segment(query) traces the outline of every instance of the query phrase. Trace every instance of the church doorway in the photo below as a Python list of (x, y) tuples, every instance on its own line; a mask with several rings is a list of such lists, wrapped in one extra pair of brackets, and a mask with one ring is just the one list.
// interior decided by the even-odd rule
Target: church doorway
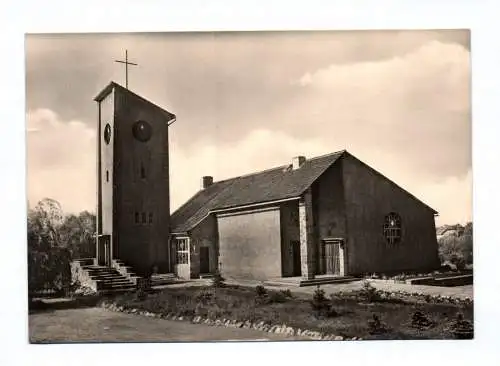
[(102, 266), (111, 266), (111, 237), (112, 236), (104, 234), (106, 235), (100, 235), (98, 238), (98, 247), (97, 256), (98, 264)]
[(210, 258), (209, 260), (210, 252), (210, 247), (200, 247), (200, 274), (206, 274), (210, 272)]
[(326, 274), (330, 275), (343, 276), (344, 274), (344, 266), (343, 259), (344, 255), (343, 250), (343, 243), (342, 239), (326, 239), (323, 241), (324, 245), (324, 259)]
[(291, 250), (293, 267), (293, 271), (292, 275), (295, 276), (301, 276), (301, 264), (300, 245), (300, 241), (292, 241), (291, 244)]

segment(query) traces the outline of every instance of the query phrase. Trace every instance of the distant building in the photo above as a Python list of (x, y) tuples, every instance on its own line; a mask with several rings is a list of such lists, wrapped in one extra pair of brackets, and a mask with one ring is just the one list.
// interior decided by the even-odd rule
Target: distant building
[(295, 157), (290, 164), (269, 170), (217, 182), (210, 177), (203, 177), (201, 190), (174, 213), (171, 218), (173, 240), (177, 249), (175, 270), (178, 276), (185, 278), (195, 278), (202, 274), (220, 271), (223, 277), (256, 279), (261, 280), (283, 277), (301, 276), (310, 280), (317, 275), (343, 276), (367, 273), (433, 269), (439, 266), (434, 210), (346, 151), (341, 151), (316, 158)]

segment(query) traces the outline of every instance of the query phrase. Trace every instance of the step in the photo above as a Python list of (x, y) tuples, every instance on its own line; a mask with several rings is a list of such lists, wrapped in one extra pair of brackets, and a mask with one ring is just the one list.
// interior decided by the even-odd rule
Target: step
[(86, 271), (90, 274), (99, 274), (104, 275), (113, 274), (122, 275), (117, 271), (97, 271), (89, 270), (91, 271)]
[(93, 265), (94, 261), (94, 259), (92, 258), (87, 258), (83, 259), (75, 259), (74, 262), (78, 262), (81, 266), (86, 265)]
[(102, 289), (121, 288), (136, 288), (133, 284), (129, 283), (107, 283), (100, 285), (99, 288)]
[(346, 283), (351, 282), (356, 280), (356, 278), (352, 277), (332, 277), (330, 278), (316, 278), (309, 280), (301, 280), (299, 285), (300, 287), (309, 286), (313, 286), (327, 284), (335, 284)]
[(102, 271), (116, 271), (116, 269), (115, 268), (107, 267), (89, 266), (83, 266), (83, 269), (87, 270)]
[(116, 281), (98, 281), (97, 283), (100, 285), (128, 285), (135, 286), (132, 282), (128, 281), (120, 280)]
[(117, 273), (112, 273), (100, 274), (90, 273), (89, 276), (94, 277), (106, 278), (117, 277), (126, 277), (122, 275)]
[(133, 291), (136, 289), (130, 289), (126, 288), (128, 289), (107, 289), (99, 290), (99, 293), (103, 295), (112, 295), (128, 293)]
[(93, 274), (121, 274), (117, 271), (112, 271), (96, 270), (87, 270), (88, 273)]
[(100, 284), (133, 284), (132, 282), (124, 279), (118, 279), (114, 280), (110, 280), (100, 281), (98, 280), (99, 281), (95, 281)]

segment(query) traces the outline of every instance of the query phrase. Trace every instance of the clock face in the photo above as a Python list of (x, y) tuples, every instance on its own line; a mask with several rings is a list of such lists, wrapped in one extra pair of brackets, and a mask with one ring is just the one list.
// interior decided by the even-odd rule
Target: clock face
[(111, 139), (111, 126), (108, 124), (106, 124), (104, 131), (104, 139), (106, 144), (110, 144), (109, 143)]
[(151, 138), (152, 132), (152, 128), (150, 124), (144, 121), (137, 121), (133, 126), (132, 130), (134, 137), (138, 140), (142, 142), (146, 142), (147, 141)]

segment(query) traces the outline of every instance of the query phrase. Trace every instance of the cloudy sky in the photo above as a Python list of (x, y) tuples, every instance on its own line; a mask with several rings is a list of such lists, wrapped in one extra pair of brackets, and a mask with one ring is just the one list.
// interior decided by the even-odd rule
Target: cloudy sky
[(124, 58), (124, 50), (128, 49), (130, 60), (139, 64), (130, 71), (128, 88), (177, 115), (177, 122), (170, 127), (172, 207), (173, 211), (198, 190), (201, 176), (212, 175), (216, 180), (288, 163), (296, 155), (314, 156), (345, 149), (381, 172), (440, 212), (437, 224), (471, 221), (472, 174), (471, 155), (470, 38), (468, 31), (364, 31), (357, 32), (198, 33), (31, 35), (26, 36), (27, 131), (28, 159), (28, 199), (32, 205), (45, 196), (59, 200), (66, 211), (95, 210), (95, 147), (97, 110), (93, 97), (111, 80), (124, 84), (124, 69), (113, 60)]

